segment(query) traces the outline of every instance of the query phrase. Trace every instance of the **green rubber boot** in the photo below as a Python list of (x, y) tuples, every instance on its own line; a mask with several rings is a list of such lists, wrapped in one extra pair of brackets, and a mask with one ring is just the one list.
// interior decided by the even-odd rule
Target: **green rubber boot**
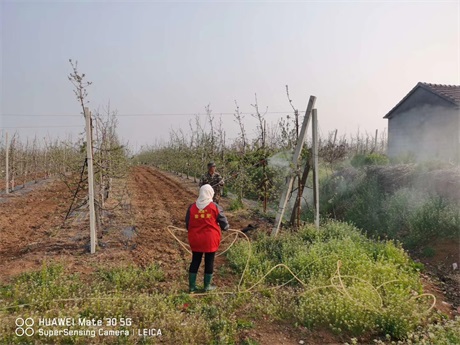
[(198, 289), (196, 285), (197, 273), (189, 273), (189, 293), (195, 293), (199, 290)]
[(216, 289), (216, 286), (211, 285), (211, 281), (212, 281), (213, 274), (205, 274), (204, 277), (204, 290), (205, 292), (212, 291)]

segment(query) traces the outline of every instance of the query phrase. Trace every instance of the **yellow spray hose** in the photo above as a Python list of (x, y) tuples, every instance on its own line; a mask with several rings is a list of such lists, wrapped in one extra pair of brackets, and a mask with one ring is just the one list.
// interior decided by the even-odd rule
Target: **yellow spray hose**
[[(317, 290), (331, 288), (335, 289), (346, 298), (365, 309), (379, 313), (385, 308), (383, 304), (383, 299), (378, 290), (384, 286), (391, 283), (399, 282), (399, 280), (393, 280), (385, 282), (375, 288), (370, 282), (358, 277), (346, 275), (341, 275), (340, 270), (342, 262), (338, 259), (336, 271), (330, 279), (331, 284), (322, 286), (314, 287), (307, 289), (302, 292), (304, 294)], [(242, 232), (238, 230), (229, 229), (228, 232), (234, 235), (232, 242), (226, 249), (216, 254), (218, 256), (222, 255), (228, 251), (237, 241), (239, 235), (243, 235), (248, 243), (249, 252), (245, 267), (243, 271), (239, 282), (237, 286), (237, 293), (248, 293), (256, 291), (255, 287), (261, 284), (270, 273), (277, 268), (284, 268), (291, 274), (293, 278), (285, 283), (268, 288), (264, 288), (264, 290), (271, 289), (276, 289), (286, 285), (291, 281), (295, 280), (306, 289), (309, 285), (299, 278), (289, 267), (284, 264), (278, 264), (274, 266), (254, 284), (250, 288), (242, 289), (242, 285), (244, 277), (249, 268), (250, 259), (252, 255), (252, 247), (250, 239)], [(378, 297), (378, 306), (364, 304), (360, 301), (352, 297), (348, 290), (343, 282), (342, 278), (355, 279), (369, 285), (374, 292)], [(126, 299), (128, 297), (112, 296), (110, 297), (87, 297), (77, 298), (55, 299), (53, 301), (58, 302), (62, 302), (84, 300), (106, 300), (122, 298)], [(180, 231), (185, 232), (187, 230), (173, 226), (168, 226), (167, 230), (187, 252), (191, 254), (188, 244), (179, 239), (174, 233), (174, 231)], [(425, 296), (433, 298), (431, 306), (421, 314), (429, 313), (434, 307), (436, 303), (436, 298), (433, 294), (427, 293), (423, 293), (410, 298), (411, 301)], [(1, 311), (13, 308), (35, 305), (33, 304), (22, 304), (18, 305), (11, 305), (4, 308), (0, 308)], [(234, 295), (236, 292), (220, 291), (218, 292), (212, 292), (212, 294), (224, 295), (229, 294)], [(209, 295), (209, 293), (196, 293), (191, 296), (204, 296)], [(223, 242), (232, 235), (227, 235), (221, 240)], [(313, 262), (304, 268), (314, 263)]]
[[(379, 313), (384, 307), (383, 299), (378, 290), (387, 284), (399, 282), (399, 280), (393, 280), (385, 282), (376, 287), (369, 282), (359, 277), (347, 275), (341, 275), (340, 270), (342, 264), (341, 260), (337, 260), (337, 269), (330, 279), (331, 284), (329, 285), (314, 287), (303, 291), (303, 294), (317, 290), (329, 288), (333, 288), (346, 298), (365, 309)], [(247, 235), (239, 230), (229, 229), (228, 231), (230, 234), (224, 237), (221, 242), (223, 242), (233, 234), (234, 238), (230, 244), (226, 249), (216, 254), (218, 256), (222, 255), (228, 251), (237, 241), (239, 235), (243, 235), (249, 246), (249, 251), (245, 267), (241, 275), (237, 288), (237, 293), (248, 293), (254, 291), (255, 287), (262, 283), (267, 276), (274, 270), (280, 267), (285, 269), (294, 277), (286, 283), (269, 288), (274, 289), (284, 286), (293, 280), (295, 280), (306, 289), (309, 285), (298, 277), (289, 267), (284, 264), (278, 264), (274, 266), (254, 284), (250, 287), (246, 289), (241, 289), (244, 276), (249, 268), (250, 259), (252, 255), (252, 247), (251, 242)], [(360, 301), (352, 297), (344, 283), (342, 278), (354, 279), (368, 285), (378, 298), (378, 306), (364, 304)], [(187, 230), (173, 226), (168, 226), (167, 229), (169, 232), (188, 253), (192, 254), (188, 244), (180, 240), (174, 233), (174, 231), (188, 232)], [(436, 303), (436, 298), (433, 294), (425, 293), (410, 298), (410, 300), (417, 299), (425, 296), (433, 298), (432, 305), (423, 313), (429, 313), (434, 307)], [(233, 294), (236, 292), (212, 292), (212, 294)], [(209, 295), (209, 293), (194, 293), (193, 296), (204, 296)]]

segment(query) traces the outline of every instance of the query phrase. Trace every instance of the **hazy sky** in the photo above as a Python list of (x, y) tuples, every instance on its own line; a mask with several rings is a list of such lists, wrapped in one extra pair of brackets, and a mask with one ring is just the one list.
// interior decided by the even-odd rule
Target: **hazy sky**
[[(460, 85), (460, 1), (142, 1), (3, 1), (0, 6), (1, 36), (1, 129), (12, 134), (17, 131), (22, 138), (47, 135), (64, 137), (72, 132), (74, 139), (83, 132), (84, 122), (68, 76), (72, 69), (67, 59), (78, 60), (79, 68), (93, 84), (87, 90), (90, 109), (102, 108), (109, 102), (119, 112), (119, 135), (136, 148), (169, 137), (171, 128), (189, 130), (188, 122), (195, 116), (178, 114), (203, 114), (208, 103), (215, 115), (221, 114), (229, 138), (236, 136), (238, 131), (233, 115), (236, 99), (242, 112), (252, 113), (255, 93), (261, 110), (268, 108), (267, 122), (272, 123), (292, 110), (286, 96), (286, 84), (294, 105), (303, 115), (310, 95), (315, 95), (321, 134), (338, 128), (340, 134), (382, 130), (388, 125), (382, 117), (420, 81), (434, 83)], [(246, 131), (255, 131), (256, 121), (248, 114), (245, 118)]]

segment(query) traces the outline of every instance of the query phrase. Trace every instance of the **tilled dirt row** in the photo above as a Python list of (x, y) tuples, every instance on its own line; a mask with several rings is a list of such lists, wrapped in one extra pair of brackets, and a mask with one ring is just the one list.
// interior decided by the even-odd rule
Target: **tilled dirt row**
[(63, 244), (58, 237), (54, 237), (56, 231), (62, 224), (68, 205), (66, 201), (69, 194), (64, 184), (57, 181), (39, 184), (34, 190), (25, 195), (20, 195), (12, 193), (7, 196), (3, 196), (0, 206), (0, 279), (23, 272), (35, 267), (46, 255), (59, 252), (67, 247), (75, 247), (74, 243)]
[[(135, 263), (140, 266), (146, 266), (152, 263), (159, 264), (165, 273), (167, 279), (173, 282), (181, 282), (186, 290), (186, 276), (191, 257), (190, 253), (185, 250), (167, 229), (168, 225), (179, 229), (172, 229), (173, 234), (183, 242), (187, 242), (187, 236), (184, 230), (186, 209), (197, 199), (198, 185), (191, 182), (165, 173), (151, 167), (137, 167), (130, 184), (134, 192), (132, 198), (132, 207), (136, 210), (135, 219), (136, 229), (135, 248), (132, 252)], [(222, 277), (215, 275), (214, 281), (218, 284), (228, 287), (236, 286), (239, 277)], [(224, 232), (222, 245), (218, 253), (223, 250), (232, 242), (233, 236)], [(217, 256), (215, 263), (215, 270), (226, 264), (224, 256)], [(229, 216), (231, 224), (233, 219)], [(203, 271), (203, 266), (199, 272)]]
[[(171, 225), (183, 229), (185, 225), (185, 214), (188, 206), (196, 200), (198, 189), (197, 183), (166, 174), (153, 167), (134, 167), (126, 179), (126, 188), (121, 188), (117, 195), (112, 195), (113, 199), (123, 199), (123, 205), (109, 212), (110, 219), (98, 234), (99, 247), (95, 254), (89, 255), (89, 223), (87, 209), (81, 210), (74, 216), (64, 222), (64, 218), (70, 204), (72, 194), (63, 183), (57, 180), (38, 185), (26, 193), (11, 194), (3, 198), (0, 207), (0, 279), (4, 281), (23, 272), (40, 269), (44, 262), (59, 262), (68, 269), (84, 273), (93, 271), (96, 265), (116, 266), (133, 264), (142, 267), (156, 263), (164, 270), (168, 282), (180, 284), (185, 282), (186, 273), (190, 260), (190, 255), (166, 229)], [(187, 242), (186, 232), (177, 230), (173, 233), (183, 241)], [(224, 261), (222, 257), (216, 260), (216, 267)], [(117, 200), (112, 200), (112, 204), (119, 204)]]
[[(135, 262), (142, 267), (152, 263), (160, 264), (170, 279), (179, 274), (183, 275), (183, 267), (189, 259), (189, 254), (185, 251), (168, 231), (167, 227), (171, 225), (184, 229), (185, 214), (188, 207), (196, 198), (196, 194), (155, 169), (148, 167), (140, 167), (135, 170), (134, 177), (130, 184), (133, 191), (132, 202), (133, 209), (136, 210), (135, 219), (136, 229), (135, 248), (132, 252)], [(184, 233), (176, 232), (182, 240), (186, 240)]]

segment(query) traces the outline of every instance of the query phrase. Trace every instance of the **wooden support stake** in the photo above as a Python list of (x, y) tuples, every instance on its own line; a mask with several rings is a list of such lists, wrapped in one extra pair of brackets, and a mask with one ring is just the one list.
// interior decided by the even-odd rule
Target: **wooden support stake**
[(95, 207), (94, 196), (94, 182), (93, 161), (92, 138), (91, 113), (87, 107), (84, 108), (85, 112), (86, 127), (87, 149), (87, 155), (88, 177), (88, 197), (90, 217), (90, 251), (92, 254), (95, 253), (97, 240), (96, 231)]
[(315, 218), (315, 224), (318, 229), (319, 227), (319, 197), (318, 162), (318, 145), (317, 124), (318, 126), (317, 117), (317, 109), (313, 109), (312, 114), (312, 146), (313, 164), (314, 170), (313, 168), (314, 192)]
[[(309, 102), (307, 108), (299, 137), (297, 143), (293, 158), (292, 165), (296, 170), (298, 166), (298, 161), (304, 142), (306, 135), (308, 125), (310, 120), (310, 116), (316, 100), (316, 96), (310, 96)], [(272, 236), (276, 236), (279, 230), (284, 214), (292, 188), (295, 176), (291, 172), (291, 174), (281, 197), (277, 215), (276, 218), (274, 227), (271, 234)]]

